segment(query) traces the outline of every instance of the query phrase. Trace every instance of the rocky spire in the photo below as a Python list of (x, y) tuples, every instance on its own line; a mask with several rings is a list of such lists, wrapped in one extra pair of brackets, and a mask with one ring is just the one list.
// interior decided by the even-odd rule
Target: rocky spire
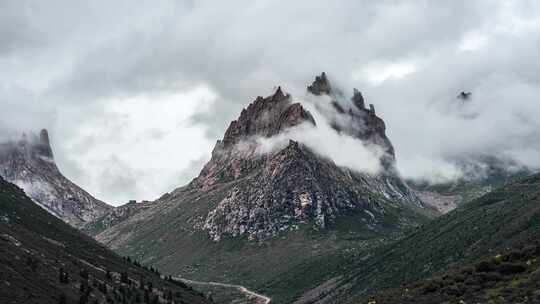
[(38, 132), (32, 132), (22, 137), (18, 142), (10, 141), (0, 143), (0, 174), (4, 179), (17, 185), (25, 190), (27, 194), (47, 210), (75, 227), (81, 227), (92, 220), (100, 216), (112, 207), (96, 199), (62, 175), (55, 163), (48, 133), (45, 128)]
[(47, 129), (42, 129), (40, 132), (40, 143), (46, 145), (50, 145), (48, 132)]
[(298, 103), (291, 103), (290, 95), (283, 92), (279, 86), (275, 93), (265, 98), (261, 97), (257, 97), (246, 109), (243, 109), (238, 119), (231, 122), (230, 126), (225, 133), (222, 143), (226, 146), (234, 145), (243, 139), (254, 136), (270, 137), (279, 133), (285, 129), (299, 124), (305, 121), (309, 121), (315, 124), (314, 120), (311, 114), (307, 111)]
[(311, 93), (318, 96), (327, 94), (326, 95), (330, 94), (331, 90), (331, 87), (325, 72), (321, 72), (323, 73), (320, 76), (316, 76), (315, 80), (312, 84), (307, 87), (307, 90)]
[(375, 114), (375, 108), (373, 104), (369, 104), (369, 108), (366, 108), (365, 100), (361, 92), (355, 88), (353, 90), (353, 96), (349, 99), (353, 105), (338, 102), (345, 100), (344, 96), (340, 90), (332, 87), (325, 72), (316, 77), (314, 82), (307, 87), (308, 92), (318, 96), (323, 95), (329, 96), (331, 103), (336, 111), (341, 114), (348, 115), (351, 119), (343, 119), (339, 116), (333, 118), (331, 125), (334, 129), (341, 133), (347, 134), (368, 143), (377, 145), (384, 149), (386, 155), (382, 157), (381, 162), (384, 168), (389, 168), (393, 167), (394, 161), (394, 150), (392, 145), (385, 133), (385, 124), (383, 120)]
[(375, 108), (374, 104), (370, 104), (369, 107), (370, 105), (370, 114), (376, 115), (375, 114)]
[(262, 157), (257, 152), (257, 139), (268, 138), (281, 134), (290, 128), (306, 122), (315, 125), (315, 121), (310, 112), (304, 109), (300, 103), (293, 103), (290, 95), (282, 91), (280, 86), (273, 94), (264, 98), (259, 96), (245, 108), (237, 119), (231, 122), (225, 133), (223, 139), (218, 141), (213, 150), (211, 159), (204, 167), (196, 179), (190, 185), (195, 188), (206, 188), (221, 182), (228, 182), (243, 177), (259, 167)]
[(273, 96), (272, 99), (276, 100), (280, 100), (286, 97), (286, 96), (283, 92), (280, 85), (279, 87), (278, 85), (278, 87)]
[(53, 158), (53, 154), (52, 149), (50, 145), (50, 142), (48, 132), (46, 129), (42, 129), (39, 134), (39, 142), (35, 145), (36, 147), (35, 148), (39, 155), (44, 156), (49, 158)]
[(361, 110), (365, 109), (365, 102), (361, 92), (355, 88), (353, 90), (353, 95), (351, 99), (352, 103), (359, 109)]

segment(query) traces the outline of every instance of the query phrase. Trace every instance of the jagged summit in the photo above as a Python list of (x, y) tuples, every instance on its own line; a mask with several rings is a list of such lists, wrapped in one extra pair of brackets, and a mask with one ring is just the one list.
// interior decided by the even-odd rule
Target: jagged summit
[[(292, 229), (303, 222), (312, 220), (319, 227), (328, 227), (342, 214), (364, 210), (373, 221), (383, 224), (388, 202), (407, 205), (414, 208), (423, 208), (422, 204), (393, 170), (387, 170), (376, 175), (359, 172), (337, 166), (333, 161), (319, 155), (301, 143), (292, 140), (263, 153), (259, 152), (261, 138), (268, 139), (278, 136), (287, 136), (285, 130), (303, 123), (317, 124), (313, 116), (299, 103), (293, 103), (291, 96), (279, 88), (269, 97), (258, 97), (242, 110), (238, 118), (230, 123), (223, 138), (216, 143), (210, 160), (195, 179), (186, 187), (182, 187), (163, 197), (161, 201), (178, 202), (186, 200), (186, 196), (205, 196), (213, 192), (217, 201), (210, 203), (212, 209), (202, 216), (204, 221), (195, 225), (207, 231), (214, 240), (220, 240), (224, 235), (235, 236), (247, 236), (251, 239), (264, 239), (274, 236), (280, 231)], [(393, 147), (385, 134), (384, 121), (363, 106), (363, 98), (359, 90), (355, 90), (349, 106), (342, 114), (350, 118), (334, 123), (336, 130), (381, 148), (389, 154), (380, 161), (389, 169), (394, 161)], [(327, 94), (337, 103), (336, 91), (332, 87), (326, 74), (322, 72), (309, 87), (308, 91), (319, 96)]]
[(354, 88), (353, 91), (353, 95), (351, 99), (352, 103), (360, 110), (364, 110), (365, 108), (365, 103), (364, 98), (362, 94), (358, 89)]
[(52, 149), (50, 143), (48, 132), (46, 129), (42, 129), (39, 134), (39, 141), (36, 147), (43, 156), (46, 157), (53, 159), (54, 158)]
[[(204, 277), (208, 280), (243, 280), (247, 282), (271, 282), (280, 279), (294, 265), (302, 265), (309, 261), (322, 261), (352, 250), (357, 254), (356, 248), (367, 248), (414, 226), (424, 223), (434, 211), (423, 204), (393, 170), (382, 170), (376, 174), (361, 172), (340, 166), (327, 157), (322, 156), (302, 142), (302, 131), (306, 130), (311, 134), (324, 127), (327, 121), (316, 121), (319, 115), (312, 115), (279, 87), (271, 96), (255, 98), (229, 126), (222, 139), (217, 142), (210, 160), (192, 182), (164, 195), (157, 201), (145, 205), (144, 211), (140, 204), (133, 205), (134, 210), (115, 217), (105, 229), (97, 232), (96, 239), (124, 254), (132, 255), (175, 273), (193, 277)], [(357, 123), (364, 122), (359, 113), (352, 114), (344, 113), (340, 118), (345, 132), (345, 121), (353, 121), (349, 115), (358, 115)], [(329, 102), (327, 98), (313, 98), (313, 102)], [(316, 127), (299, 128), (286, 132), (299, 124)], [(328, 79), (325, 74), (318, 82), (325, 83)], [(365, 161), (359, 157), (358, 162)]]
[(287, 128), (297, 125), (305, 121), (315, 122), (311, 114), (307, 111), (298, 103), (291, 103), (291, 95), (283, 93), (281, 87), (278, 87), (275, 93), (265, 98), (259, 96), (242, 111), (238, 119), (231, 122), (221, 142), (224, 148), (253, 136), (270, 137), (279, 133)]
[(316, 76), (314, 81), (311, 85), (307, 87), (307, 91), (313, 95), (320, 96), (329, 96), (334, 109), (343, 116), (335, 116), (331, 122), (333, 128), (340, 132), (359, 139), (368, 145), (373, 145), (382, 149), (385, 153), (381, 158), (381, 166), (387, 170), (395, 171), (395, 152), (392, 144), (386, 135), (386, 126), (383, 120), (376, 115), (374, 105), (370, 104), (368, 109), (362, 94), (358, 89), (354, 88), (350, 103), (343, 102), (344, 98), (343, 94), (339, 89), (332, 87), (331, 82), (324, 71), (320, 76)]
[(285, 94), (279, 86), (275, 93), (265, 98), (259, 96), (242, 111), (238, 119), (231, 122), (222, 140), (218, 140), (213, 150), (211, 160), (206, 164), (197, 178), (192, 182), (190, 186), (206, 189), (218, 183), (228, 182), (242, 177), (251, 172), (254, 168), (258, 167), (265, 157), (260, 155), (257, 151), (258, 145), (256, 141), (260, 138), (268, 138), (280, 134), (285, 130), (305, 122), (315, 125), (314, 117), (298, 103), (293, 103), (290, 94)]
[(324, 94), (329, 95), (332, 91), (330, 84), (330, 83), (325, 72), (322, 72), (320, 76), (316, 76), (314, 82), (310, 85), (307, 88), (308, 91), (313, 94), (319, 96), (317, 95), (322, 95)]
[(112, 207), (96, 199), (63, 176), (56, 165), (47, 129), (43, 129), (38, 133), (23, 134), (18, 141), (9, 141), (0, 144), (0, 176), (24, 189), (29, 196), (48, 211), (74, 226), (79, 227), (101, 215)]

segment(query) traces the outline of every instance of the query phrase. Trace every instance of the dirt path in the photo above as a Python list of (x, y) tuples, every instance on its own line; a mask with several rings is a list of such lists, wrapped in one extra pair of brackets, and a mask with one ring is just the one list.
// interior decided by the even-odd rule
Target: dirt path
[(271, 302), (271, 298), (261, 294), (255, 292), (250, 290), (243, 286), (239, 285), (230, 284), (214, 282), (207, 282), (197, 281), (186, 279), (179, 277), (174, 277), (175, 280), (181, 281), (187, 284), (197, 285), (216, 286), (230, 288), (234, 288), (247, 295), (256, 298), (258, 303), (264, 304), (268, 304)]

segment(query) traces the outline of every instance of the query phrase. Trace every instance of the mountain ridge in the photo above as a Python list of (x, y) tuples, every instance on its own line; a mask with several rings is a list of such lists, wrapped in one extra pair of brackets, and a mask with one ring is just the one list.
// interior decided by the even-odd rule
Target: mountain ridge
[[(338, 111), (343, 111), (355, 125), (349, 128), (338, 127), (339, 121), (332, 121), (335, 130), (364, 142), (381, 146), (385, 152), (381, 162), (385, 164), (380, 174), (365, 174), (335, 165), (332, 160), (323, 159), (303, 144), (292, 140), (279, 150), (264, 153), (260, 153), (258, 138), (270, 138), (298, 125), (305, 124), (316, 127), (317, 123), (311, 113), (278, 87), (273, 94), (265, 98), (259, 96), (241, 112), (239, 118), (231, 122), (222, 139), (217, 141), (210, 160), (203, 168), (198, 176), (187, 185), (161, 197), (157, 202), (180, 200), (185, 193), (211, 191), (217, 186), (244, 180), (229, 191), (214, 210), (210, 211), (203, 222), (199, 220), (196, 226), (208, 231), (212, 239), (218, 241), (226, 234), (234, 236), (248, 234), (250, 239), (262, 239), (270, 237), (285, 229), (295, 229), (295, 223), (312, 217), (320, 228), (328, 226), (341, 210), (364, 208), (373, 217), (382, 212), (378, 200), (410, 201), (411, 208), (427, 209), (395, 171), (394, 148), (385, 134), (385, 122), (375, 115), (373, 105), (370, 110), (363, 107), (364, 103), (361, 93), (355, 89), (349, 109), (334, 107)], [(326, 75), (322, 73), (307, 89), (313, 95), (334, 94)], [(296, 181), (304, 181), (296, 184), (289, 176), (295, 176)], [(332, 100), (332, 104), (338, 104), (337, 100)]]
[(349, 265), (346, 271), (342, 272), (333, 286), (329, 288), (315, 288), (320, 296), (311, 302), (316, 303), (334, 303), (338, 300), (342, 303), (357, 302), (369, 293), (386, 288), (396, 288), (403, 284), (411, 282), (436, 274), (456, 265), (474, 262), (481, 258), (498, 254), (504, 254), (513, 247), (526, 245), (530, 241), (537, 240), (540, 235), (540, 211), (538, 202), (540, 198), (540, 174), (534, 174), (498, 188), (420, 227), (396, 241), (380, 247), (372, 256), (360, 261), (353, 256), (348, 261)]
[(118, 255), (40, 207), (19, 188), (0, 177), (0, 280), (2, 284), (0, 291), (0, 303), (51, 303), (141, 303), (143, 299), (147, 303), (194, 303), (212, 303), (201, 294), (183, 284), (164, 279), (153, 269), (148, 268)]
[(65, 177), (58, 168), (55, 162), (53, 153), (50, 143), (49, 135), (47, 129), (42, 129), (39, 135), (32, 133), (28, 135), (24, 134), (19, 141), (8, 141), (0, 144), (0, 175), (8, 181), (16, 184), (25, 190), (32, 199), (52, 214), (60, 218), (75, 227), (81, 228), (114, 208), (95, 198)]
[[(345, 113), (335, 123), (343, 128), (332, 128), (338, 136), (347, 136), (362, 146), (362, 139), (372, 145), (388, 141), (389, 145), (379, 150), (393, 152), (386, 156), (386, 166), (381, 164), (379, 173), (367, 173), (336, 165), (332, 159), (321, 155), (301, 141), (287, 138), (289, 131), (303, 126), (314, 129), (327, 121), (319, 120), (302, 103), (298, 103), (280, 87), (271, 96), (255, 98), (229, 127), (221, 140), (217, 141), (211, 159), (192, 182), (165, 194), (156, 201), (144, 205), (134, 204), (125, 208), (134, 210), (130, 216), (114, 219), (111, 226), (103, 225), (94, 230), (96, 239), (124, 255), (128, 255), (161, 269), (167, 269), (168, 274), (198, 281), (212, 281), (245, 286), (252, 290), (263, 291), (273, 298), (280, 293), (298, 293), (304, 286), (297, 290), (273, 289), (267, 292), (267, 286), (283, 273), (306, 262), (341, 254), (343, 252), (366, 252), (425, 222), (438, 213), (420, 201), (395, 170), (393, 149), (384, 132), (384, 122), (370, 109), (357, 110), (351, 99), (339, 100)], [(260, 151), (260, 140), (270, 140), (276, 137), (285, 137), (283, 143), (268, 151)], [(357, 127), (344, 128), (346, 122), (357, 118)], [(323, 97), (320, 102), (332, 102), (331, 98)]]

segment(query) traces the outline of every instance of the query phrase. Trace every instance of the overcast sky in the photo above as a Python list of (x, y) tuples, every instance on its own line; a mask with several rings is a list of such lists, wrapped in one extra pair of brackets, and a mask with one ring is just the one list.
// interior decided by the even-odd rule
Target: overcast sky
[[(152, 199), (185, 183), (195, 176), (208, 158), (216, 139), (220, 138), (228, 124), (256, 95), (267, 95), (278, 85), (297, 96), (302, 94), (315, 75), (324, 71), (348, 93), (357, 86), (386, 122), (388, 135), (395, 146), (399, 168), (406, 177), (450, 178), (460, 173), (447, 160), (455, 156), (480, 153), (509, 156), (528, 166), (539, 167), (540, 161), (540, 2), (534, 1), (212, 1), (44, 1), (6, 0), (0, 2), (0, 138), (13, 138), (25, 130), (49, 129), (57, 162), (64, 174), (100, 199), (113, 204), (123, 203), (130, 199)], [(461, 105), (456, 97), (460, 91), (472, 91), (472, 99)]]

